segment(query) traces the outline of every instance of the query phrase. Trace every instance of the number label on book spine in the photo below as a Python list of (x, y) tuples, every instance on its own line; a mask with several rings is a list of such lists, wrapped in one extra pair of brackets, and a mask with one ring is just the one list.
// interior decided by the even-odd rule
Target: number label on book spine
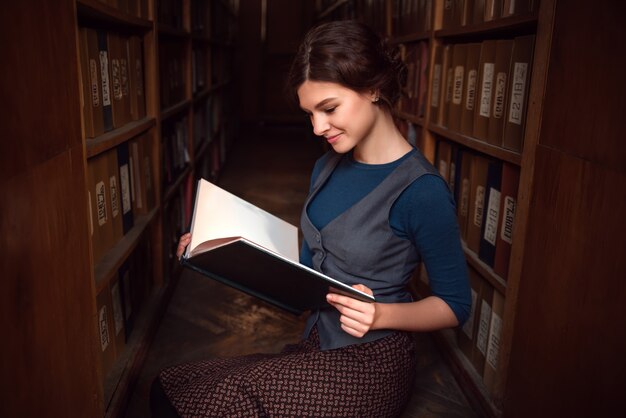
[(491, 244), (495, 246), (496, 242), (497, 234), (497, 230), (499, 214), (500, 198), (501, 193), (497, 189), (490, 189), (488, 205), (486, 214), (484, 239)]
[(106, 189), (105, 185), (103, 181), (96, 184), (96, 195), (97, 211), (98, 223), (101, 227), (107, 222), (106, 199)]
[(99, 321), (100, 335), (101, 349), (103, 353), (106, 350), (110, 342), (110, 338), (107, 320), (107, 311), (106, 306), (102, 306), (99, 312)]
[(483, 300), (481, 306), (480, 316), (479, 321), (479, 325), (476, 344), (480, 352), (485, 356), (487, 351), (488, 336), (489, 334), (490, 320), (492, 312), (491, 306), (489, 305), (487, 301)]
[(475, 97), (477, 77), (477, 73), (476, 69), (473, 69), (468, 72), (467, 83), (467, 88), (466, 101), (465, 106), (467, 110), (473, 110), (474, 108)]
[(502, 118), (504, 111), (504, 103), (507, 83), (506, 82), (507, 75), (503, 72), (497, 73), (495, 87), (494, 96), (493, 117), (498, 119)]
[(92, 107), (99, 107), (100, 105), (99, 89), (98, 68), (97, 64), (95, 59), (89, 59), (90, 82), (91, 98)]
[(522, 113), (524, 101), (524, 96), (526, 83), (528, 64), (524, 63), (516, 62), (514, 66), (513, 79), (511, 93), (511, 99), (509, 111), (509, 122), (514, 123), (518, 125), (522, 125)]
[(111, 103), (110, 94), (108, 62), (108, 56), (106, 51), (100, 51), (100, 68), (102, 83), (102, 96), (103, 106), (109, 106)]
[(117, 182), (115, 176), (111, 176), (109, 180), (110, 185), (111, 201), (111, 211), (114, 218), (118, 216), (119, 212), (119, 196)]
[(502, 321), (500, 317), (497, 313), (493, 312), (491, 319), (490, 329), (489, 334), (489, 340), (488, 349), (486, 357), (487, 362), (495, 371), (497, 367), (498, 357), (500, 346), (500, 337)]
[(480, 111), (480, 116), (487, 117), (487, 119), (490, 115), (491, 103), (491, 96), (493, 81), (494, 63), (485, 63), (483, 67), (483, 76), (481, 88)]
[(463, 85), (464, 75), (464, 67), (459, 65), (455, 67), (454, 71), (454, 75), (453, 94), (452, 100), (455, 105), (460, 105), (462, 100)]
[(435, 64), (433, 70), (432, 94), (431, 99), (431, 106), (437, 108), (439, 107), (439, 100), (441, 84), (441, 71), (442, 69), (441, 64)]
[(504, 210), (501, 231), (501, 239), (509, 244), (512, 244), (512, 238), (513, 226), (515, 211), (516, 204), (515, 199), (508, 195), (505, 199), (503, 206)]
[(476, 188), (475, 207), (473, 219), (474, 225), (477, 227), (481, 227), (482, 223), (483, 215), (483, 206), (485, 190), (484, 186), (478, 186)]

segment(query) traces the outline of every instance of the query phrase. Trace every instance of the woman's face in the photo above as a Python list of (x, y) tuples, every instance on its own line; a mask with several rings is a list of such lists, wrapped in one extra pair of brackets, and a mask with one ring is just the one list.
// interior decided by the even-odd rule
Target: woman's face
[(359, 93), (335, 83), (306, 80), (297, 91), (301, 108), (309, 115), (315, 135), (324, 137), (337, 153), (346, 153), (362, 142), (368, 141), (376, 122), (379, 108), (373, 103), (373, 94), (367, 94)]

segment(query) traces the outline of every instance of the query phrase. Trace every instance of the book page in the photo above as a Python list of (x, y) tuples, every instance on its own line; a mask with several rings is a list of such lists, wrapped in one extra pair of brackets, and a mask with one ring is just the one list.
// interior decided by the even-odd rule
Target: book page
[(187, 257), (197, 246), (205, 241), (235, 237), (242, 237), (298, 263), (299, 256), (297, 228), (275, 216), (201, 178), (198, 185), (191, 230), (192, 239), (185, 256)]

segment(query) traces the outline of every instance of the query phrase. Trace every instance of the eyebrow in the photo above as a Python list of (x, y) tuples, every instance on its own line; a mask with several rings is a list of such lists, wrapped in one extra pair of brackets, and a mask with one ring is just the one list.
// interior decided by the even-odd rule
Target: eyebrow
[[(314, 106), (314, 109), (320, 109), (324, 107), (330, 102), (337, 99), (337, 97), (331, 97), (324, 99), (318, 103)], [(308, 112), (308, 110), (301, 107), (303, 111)]]

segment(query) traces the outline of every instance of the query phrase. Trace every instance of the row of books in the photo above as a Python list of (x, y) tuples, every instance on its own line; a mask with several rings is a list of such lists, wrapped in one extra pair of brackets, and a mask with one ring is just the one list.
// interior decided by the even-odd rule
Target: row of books
[(433, 0), (393, 0), (392, 11), (392, 31), (394, 36), (399, 36), (428, 31), (432, 28), (432, 10)]
[(491, 21), (512, 16), (528, 15), (538, 10), (538, 6), (539, 0), (444, 0), (442, 29), (452, 29)]
[[(493, 394), (498, 367), (498, 361), (500, 350), (500, 341), (505, 298), (489, 281), (483, 278), (479, 272), (468, 264), (468, 270), (471, 293), (471, 307), (470, 314), (463, 326), (455, 328), (453, 336), (460, 351), (472, 365), (476, 372), (482, 379), (488, 392)], [(412, 282), (414, 292), (421, 297), (430, 294), (429, 279), (425, 266), (421, 263), (418, 273), (419, 280)]]
[(164, 109), (182, 102), (186, 96), (186, 90), (185, 77), (186, 69), (185, 48), (181, 43), (170, 39), (161, 39), (159, 45), (159, 58), (160, 90), (161, 108)]
[(162, 190), (165, 191), (178, 180), (180, 176), (190, 163), (189, 142), (189, 120), (187, 116), (174, 120), (170, 120), (163, 124), (161, 133), (162, 177)]
[(518, 166), (485, 156), (481, 154), (445, 141), (438, 141), (436, 163), (440, 173), (449, 184), (457, 205), (457, 216), (461, 235), (468, 249), (472, 251), (502, 279), (507, 280), (511, 248), (513, 240), (513, 228), (520, 173)]
[(488, 281), (484, 280), (476, 270), (468, 265), (470, 281), (472, 305), (469, 318), (462, 327), (457, 328), (456, 333), (458, 347), (481, 377), (489, 393), (493, 394), (498, 367), (498, 360), (500, 349), (500, 341), (505, 299), (501, 293), (494, 289)]
[(531, 73), (533, 51), (535, 39), (534, 34), (510, 39), (488, 40), (475, 43), (449, 44), (438, 46), (434, 55), (431, 101), (431, 122), (446, 127), (451, 130), (512, 151), (521, 152), (527, 111), (527, 102)]
[(212, 140), (213, 136), (218, 132), (222, 116), (221, 95), (217, 94), (210, 95), (204, 100), (198, 103), (194, 104), (193, 125), (193, 135), (194, 149), (198, 149), (204, 143)]
[(183, 29), (183, 0), (158, 0), (158, 22), (173, 28)]
[(149, 19), (149, 6), (148, 4), (149, 0), (99, 0), (99, 1), (117, 9), (122, 12), (144, 19)]
[(420, 127), (401, 117), (395, 117), (394, 121), (399, 130), (411, 145), (422, 150), (424, 149), (423, 144), (423, 137), (421, 127)]
[(151, 138), (149, 133), (145, 133), (100, 154), (88, 160), (88, 191), (90, 214), (90, 227), (94, 264), (98, 263), (104, 255), (108, 251), (134, 226), (134, 216), (145, 214), (155, 206), (155, 191), (153, 181), (153, 157), (151, 153)]
[(204, 0), (191, 0), (190, 8), (191, 26), (192, 34), (199, 36), (209, 37), (211, 34), (211, 28), (210, 24), (211, 20), (211, 2)]
[(413, 115), (419, 118), (424, 117), (426, 108), (426, 102), (428, 87), (429, 45), (427, 41), (414, 43), (404, 44), (400, 46), (400, 52), (402, 59), (406, 66), (407, 70), (407, 75), (406, 80), (401, 97), (398, 104), (398, 109), (402, 112)]
[(133, 328), (136, 318), (152, 287), (152, 249), (149, 234), (145, 234), (141, 239), (133, 252), (122, 264), (111, 280), (98, 292), (96, 301), (97, 307), (98, 329), (103, 373), (104, 377), (110, 372), (117, 358), (121, 357), (133, 334)]
[(211, 70), (211, 65), (208, 65), (210, 61), (209, 53), (205, 47), (194, 45), (191, 58), (192, 60), (192, 93), (195, 94), (204, 90), (208, 85), (208, 83), (211, 79), (211, 75), (207, 73)]
[(195, 195), (193, 177), (189, 174), (184, 185), (178, 188), (176, 193), (170, 199), (165, 202), (163, 210), (163, 251), (164, 259), (169, 268), (166, 268), (166, 280), (178, 262), (176, 256), (176, 252), (179, 238), (183, 233), (187, 232), (190, 226), (192, 206)]
[(129, 36), (114, 32), (90, 28), (80, 27), (80, 54), (82, 91), (82, 104), (86, 138), (94, 138), (113, 129), (118, 128), (132, 121), (141, 119), (146, 116), (146, 104), (144, 82), (144, 72), (142, 39), (138, 36), (133, 35)]
[(226, 1), (210, 1), (211, 11), (210, 10), (211, 22), (210, 32), (213, 39), (224, 42), (232, 42), (236, 34), (236, 29), (235, 14), (238, 7), (238, 0), (230, 0)]

